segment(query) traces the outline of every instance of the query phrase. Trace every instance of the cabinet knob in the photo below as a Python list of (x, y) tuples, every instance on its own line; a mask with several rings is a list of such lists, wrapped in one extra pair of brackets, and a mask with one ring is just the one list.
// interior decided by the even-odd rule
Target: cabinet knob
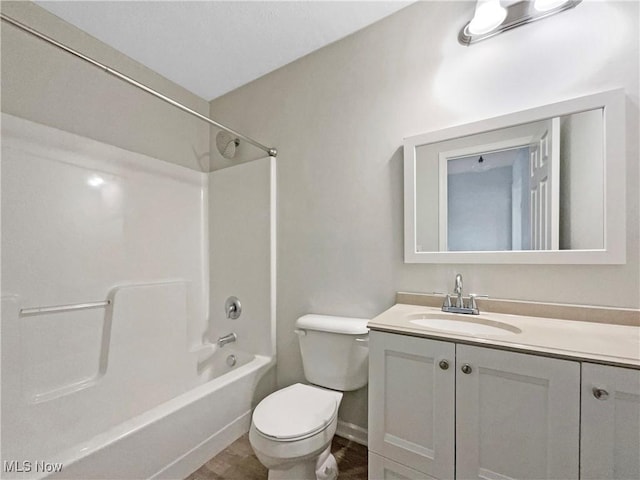
[(465, 364), (461, 367), (461, 371), (465, 374), (469, 374), (472, 372), (472, 368), (469, 364)]
[(596, 399), (601, 400), (605, 400), (609, 397), (609, 393), (606, 390), (595, 387), (592, 390), (593, 395)]
[(449, 367), (449, 362), (446, 360), (441, 360), (439, 363), (439, 367), (443, 370), (447, 370)]

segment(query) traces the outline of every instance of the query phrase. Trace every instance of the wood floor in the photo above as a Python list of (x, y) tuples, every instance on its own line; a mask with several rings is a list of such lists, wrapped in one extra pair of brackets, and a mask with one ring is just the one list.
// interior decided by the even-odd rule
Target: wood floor
[[(249, 442), (247, 433), (215, 457), (211, 459), (184, 480), (267, 480), (267, 470), (255, 456)], [(368, 475), (367, 464), (367, 447), (334, 435), (332, 446), (332, 452), (337, 461), (339, 470), (338, 480), (366, 480)]]

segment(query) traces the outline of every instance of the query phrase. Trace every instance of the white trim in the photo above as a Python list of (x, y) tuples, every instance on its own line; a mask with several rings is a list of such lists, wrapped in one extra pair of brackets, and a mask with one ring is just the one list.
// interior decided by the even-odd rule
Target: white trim
[(475, 146), (461, 148), (445, 151), (439, 153), (440, 157), (444, 156), (446, 160), (453, 158), (465, 157), (475, 155), (495, 153), (529, 146), (533, 141), (536, 135), (532, 134), (531, 135), (509, 138), (501, 141), (488, 143)]
[[(493, 264), (624, 264), (626, 260), (626, 158), (625, 135), (626, 120), (625, 115), (625, 93), (623, 88), (577, 98), (509, 114), (473, 123), (451, 127), (440, 130), (406, 138), (404, 142), (404, 179), (405, 263), (417, 263), (456, 264), (460, 263)], [(461, 252), (417, 252), (416, 247), (416, 147), (423, 145), (456, 138), (590, 110), (604, 108), (604, 196), (605, 200), (604, 217), (604, 249), (586, 250)]]
[(411, 139), (405, 139), (403, 151), (404, 149), (404, 263), (423, 263), (418, 259), (422, 258), (417, 250), (416, 219), (416, 167), (415, 163), (416, 157), (416, 148), (417, 144), (409, 141)]
[(439, 178), (438, 215), (438, 227), (439, 249), (441, 251), (447, 251), (448, 249), (448, 193), (448, 167), (447, 163), (451, 152), (439, 152), (438, 176)]
[(365, 446), (368, 446), (368, 430), (364, 428), (351, 423), (346, 422), (338, 419), (336, 434), (337, 435)]
[[(551, 211), (551, 217), (549, 221), (549, 225), (551, 229), (551, 248), (557, 251), (560, 247), (560, 170), (560, 117), (555, 117), (551, 119), (551, 152), (548, 154), (551, 159), (551, 199), (550, 203)], [(606, 199), (602, 200), (606, 203)]]

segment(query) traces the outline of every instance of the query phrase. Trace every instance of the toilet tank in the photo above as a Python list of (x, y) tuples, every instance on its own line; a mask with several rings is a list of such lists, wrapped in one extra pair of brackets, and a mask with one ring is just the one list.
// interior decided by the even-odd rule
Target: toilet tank
[(366, 385), (368, 381), (368, 319), (309, 314), (301, 317), (296, 321), (296, 331), (299, 339), (305, 377), (310, 383), (335, 390), (344, 391), (356, 390)]

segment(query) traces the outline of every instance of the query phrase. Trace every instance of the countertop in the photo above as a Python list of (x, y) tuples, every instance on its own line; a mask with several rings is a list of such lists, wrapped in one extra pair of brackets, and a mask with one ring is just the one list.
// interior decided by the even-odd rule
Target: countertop
[[(477, 345), (576, 360), (640, 369), (640, 327), (632, 326), (525, 316), (487, 312), (481, 312), (479, 316), (473, 315), (459, 315), (442, 312), (439, 308), (405, 304), (397, 304), (369, 321), (368, 326), (371, 330), (389, 332)], [(443, 318), (450, 317), (472, 322), (479, 319), (506, 324), (522, 331), (515, 334), (470, 334), (431, 329), (411, 323), (407, 315), (436, 314)]]

